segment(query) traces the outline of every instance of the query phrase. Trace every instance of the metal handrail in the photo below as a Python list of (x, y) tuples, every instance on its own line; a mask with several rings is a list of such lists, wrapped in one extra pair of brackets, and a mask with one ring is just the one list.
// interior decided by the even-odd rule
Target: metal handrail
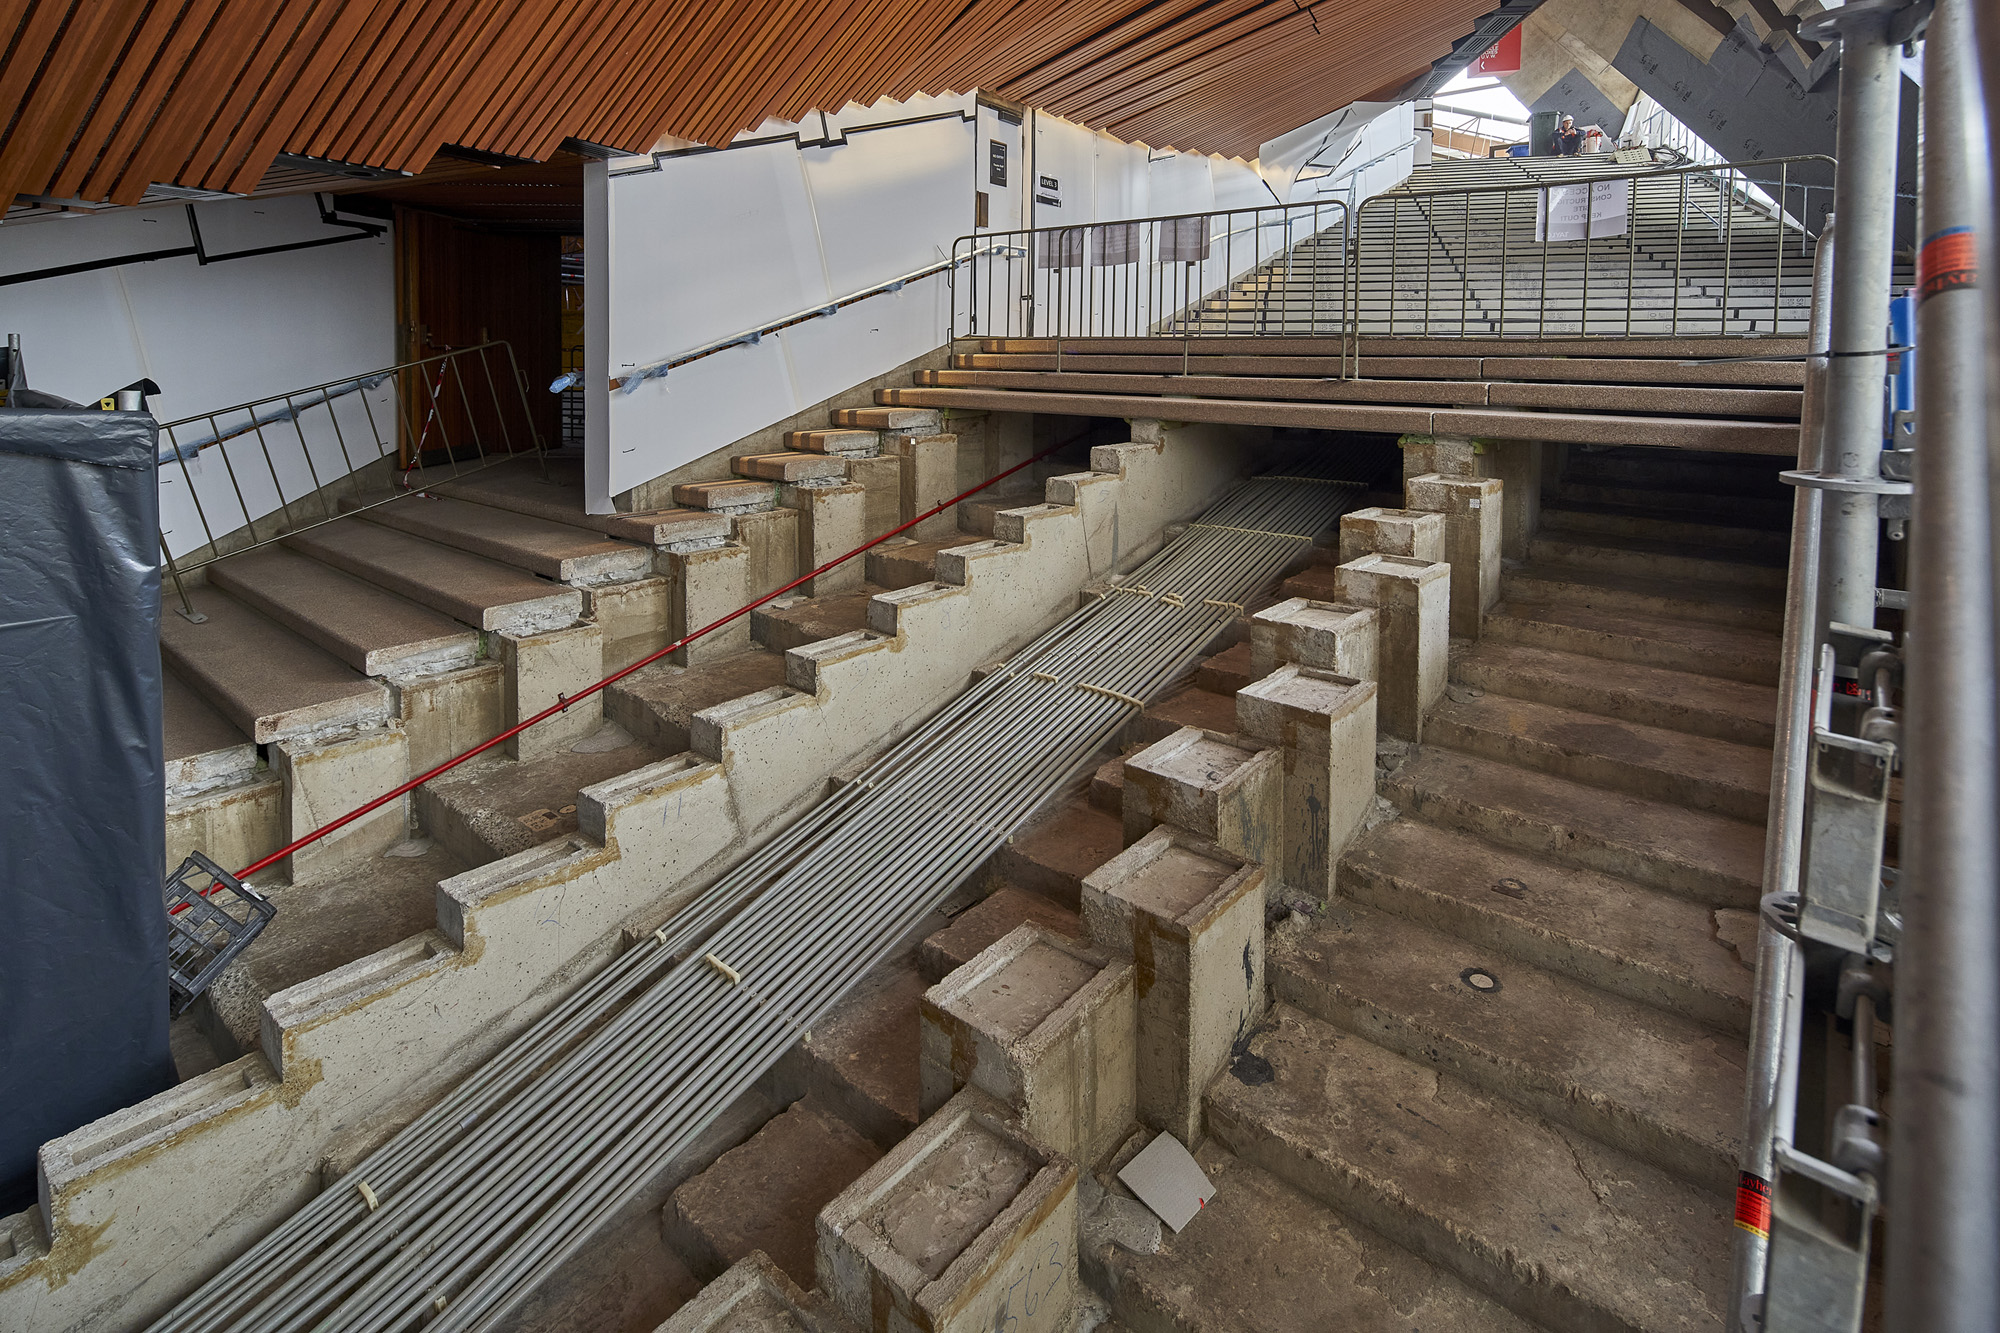
[[(207, 619), (192, 606), (182, 574), (397, 498), (400, 493), (338, 507), (329, 488), (369, 466), (395, 456), (416, 473), (426, 468), (425, 455), (441, 448), (453, 478), (524, 452), (545, 452), (529, 403), (526, 385), (508, 341), (493, 340), (181, 418), (161, 425), (160, 466), (178, 465), (205, 541), (176, 558), (163, 528), (159, 538), (163, 560), (180, 602), (178, 613), (197, 624)], [(189, 463), (208, 453), (220, 458), (242, 525), (218, 533)], [(304, 425), (308, 413), (323, 406), (343, 471), (323, 479)], [(270, 506), (247, 492), (228, 445), (254, 438), (263, 466), (256, 480), (269, 483)], [(351, 447), (335, 404), (352, 394), (359, 399), (369, 441)], [(367, 395), (386, 382), (394, 384), (395, 415), (386, 434)], [(278, 457), (302, 466), (311, 488), (289, 495)], [(456, 412), (468, 438), (452, 439), (451, 419)], [(491, 452), (481, 417), (499, 428)], [(259, 523), (278, 514), (276, 530), (260, 534)], [(509, 400), (518, 401), (518, 420), (511, 426)], [(291, 432), (275, 441), (267, 432), (287, 426)], [(483, 378), (484, 387), (467, 387), (470, 374)], [(499, 375), (491, 361), (505, 355)], [(473, 460), (460, 457), (469, 447)]]
[[(1789, 178), (1792, 166), (1807, 163), (1835, 166), (1832, 156), (1811, 154), (1740, 162), (1698, 163), (1624, 171), (1612, 170), (1446, 189), (1389, 191), (1364, 201), (1355, 210), (1342, 304), (1347, 313), (1341, 346), (1343, 377), (1358, 377), (1363, 318), (1361, 300), (1371, 219), (1391, 208), (1388, 336), (1394, 336), (1400, 271), (1400, 210), (1410, 202), (1428, 228), (1441, 200), (1462, 200), (1469, 252), (1473, 203), (1477, 198), (1535, 193), (1544, 217), (1550, 189), (1681, 178), (1680, 199), (1671, 232), (1675, 242), (1672, 307), (1667, 318), (1670, 334), (1684, 337), (1680, 295), (1689, 178), (1715, 177), (1720, 194), (1725, 178), (1776, 169), (1780, 202), (1774, 219), (1776, 233), (1771, 302), (1772, 331), (1779, 329), (1784, 291), (1784, 239), (1794, 225), (1787, 222), (1782, 200), (1793, 185)], [(1632, 335), (1638, 282), (1636, 219), (1629, 218), (1624, 230), (1626, 267), (1622, 321), (1615, 310), (1608, 318), (1621, 324), (1614, 336)], [(1733, 277), (1735, 209), (1724, 209), (1722, 294), (1713, 337), (1729, 334), (1728, 289)], [(1539, 247), (1540, 298), (1535, 304), (1536, 335), (1545, 334), (1550, 315), (1547, 289), (1551, 259), (1571, 261), (1569, 252), (1552, 253), (1552, 229), (1544, 224)], [(1579, 336), (1591, 336), (1590, 284), (1593, 240), (1586, 215), (1577, 321)], [(1494, 336), (1506, 336), (1506, 281), (1511, 208), (1503, 201), (1497, 281), (1500, 302)], [(1426, 244), (1421, 286), (1422, 336), (1434, 336), (1431, 313), (1435, 299), (1431, 277), (1432, 245)], [(1471, 274), (1461, 266), (1459, 337), (1467, 334), (1472, 305)]]
[[(698, 346), (686, 352), (639, 366), (625, 375), (611, 377), (608, 388), (616, 392), (631, 393), (647, 380), (665, 377), (671, 370), (736, 346), (757, 344), (763, 336), (816, 319), (829, 316), (846, 307), (875, 297), (900, 291), (907, 284), (938, 273), (952, 270), (978, 256), (974, 254), (940, 261), (842, 297)], [(565, 375), (553, 388), (567, 387)]]
[[(1333, 199), (972, 233), (954, 239), (954, 268), (977, 257), (981, 242), (1008, 261), (1005, 275), (981, 292), (979, 268), (973, 267), (962, 310), (956, 272), (952, 280), (950, 337), (1007, 336), (1018, 327), (1021, 336), (1036, 336), (1037, 305), (1052, 302), (1050, 337), (1111, 336), (1115, 328), (1147, 333), (1193, 326), (1187, 313), (1225, 292), (1267, 261), (1263, 240), (1252, 242), (1245, 266), (1238, 268), (1235, 237), (1283, 228), (1285, 247), (1268, 257), (1290, 256), (1301, 243), (1290, 240), (1294, 227), (1310, 224), (1309, 240), (1339, 229), (1344, 263), (1349, 205)], [(1211, 285), (1202, 276), (1220, 248), (1223, 274)], [(997, 314), (1000, 329), (981, 328), (981, 316)], [(1045, 284), (1037, 281), (1040, 274), (1054, 275)], [(1238, 218), (1249, 218), (1248, 226), (1234, 225)]]

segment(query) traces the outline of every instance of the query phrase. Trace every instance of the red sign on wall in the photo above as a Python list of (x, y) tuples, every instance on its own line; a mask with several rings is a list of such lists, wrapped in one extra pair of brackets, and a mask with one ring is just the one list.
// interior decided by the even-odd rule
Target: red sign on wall
[(1469, 73), (1473, 75), (1501, 75), (1517, 73), (1521, 70), (1522, 29), (1518, 25), (1470, 66)]

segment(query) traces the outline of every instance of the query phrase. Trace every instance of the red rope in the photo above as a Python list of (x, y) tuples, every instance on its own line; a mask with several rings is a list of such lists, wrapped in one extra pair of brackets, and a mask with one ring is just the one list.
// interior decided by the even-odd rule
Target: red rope
[(238, 879), (243, 881), (292, 854), (543, 721), (692, 642), (736, 620), (768, 602), (862, 554), (882, 542), (958, 504), (999, 481), (1050, 456), (1063, 446), (1055, 446), (995, 475), (973, 487), (678, 640), (569, 697), (560, 697), (557, 703), (508, 728), (492, 738), (296, 840), (239, 872)]

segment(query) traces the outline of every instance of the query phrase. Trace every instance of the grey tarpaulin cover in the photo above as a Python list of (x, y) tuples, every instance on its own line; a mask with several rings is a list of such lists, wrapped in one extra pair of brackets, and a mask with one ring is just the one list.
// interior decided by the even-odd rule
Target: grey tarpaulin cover
[(0, 410), (0, 839), (0, 1106), (0, 1215), (32, 1204), (39, 1144), (168, 1087), (174, 1080), (169, 1051), (163, 877), (164, 819), (156, 424), (147, 413), (21, 407)]

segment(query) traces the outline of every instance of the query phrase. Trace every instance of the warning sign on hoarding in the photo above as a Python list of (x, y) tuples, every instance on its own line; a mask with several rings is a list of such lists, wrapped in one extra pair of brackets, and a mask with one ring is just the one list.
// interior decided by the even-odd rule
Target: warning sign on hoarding
[(1514, 74), (1520, 72), (1522, 57), (1522, 29), (1517, 26), (1473, 63), (1468, 72), (1473, 76)]
[(1628, 232), (1631, 184), (1629, 180), (1583, 182), (1543, 188), (1536, 218), (1536, 241), (1553, 243), (1621, 236)]

